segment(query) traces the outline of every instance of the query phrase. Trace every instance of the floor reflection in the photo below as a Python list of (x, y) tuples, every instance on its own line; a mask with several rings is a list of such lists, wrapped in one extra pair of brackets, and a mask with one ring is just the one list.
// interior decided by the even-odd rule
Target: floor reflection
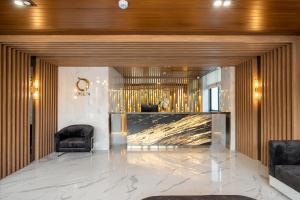
[(127, 146), (121, 146), (115, 147), (108, 152), (102, 151), (97, 151), (93, 154), (89, 153), (67, 153), (60, 157), (54, 154), (32, 164), (20, 171), (0, 181), (0, 200), (14, 200), (41, 199), (45, 200), (54, 199), (83, 199), (96, 200), (100, 199), (115, 200), (139, 200), (149, 196), (160, 195), (198, 195), (221, 194), (232, 194), (243, 195), (259, 199), (268, 199), (285, 200), (286, 198), (269, 186), (260, 165), (256, 162), (242, 155), (231, 152), (225, 149), (216, 148), (213, 144), (210, 148), (184, 148), (170, 149), (159, 151), (127, 151)]

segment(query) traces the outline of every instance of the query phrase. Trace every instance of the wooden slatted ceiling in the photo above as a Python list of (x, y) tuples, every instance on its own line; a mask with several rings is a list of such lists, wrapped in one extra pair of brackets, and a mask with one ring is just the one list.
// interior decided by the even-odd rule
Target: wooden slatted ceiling
[(30, 58), (29, 54), (21, 52), (5, 45), (0, 44), (1, 54), (0, 59), (1, 63), (1, 92), (0, 113), (1, 119), (0, 142), (1, 152), (0, 177), (4, 177), (27, 165), (29, 162), (29, 121), (28, 117), (29, 95), (29, 78)]
[(203, 67), (203, 68), (219, 66), (234, 66), (250, 58), (264, 53), (285, 44), (281, 43), (237, 42), (153, 42), (95, 42), (83, 41), (81, 42), (11, 42), (7, 44), (19, 50), (25, 51), (61, 66), (110, 66), (133, 67), (149, 67), (180, 66)]
[(48, 33), (53, 34), (299, 34), (300, 21), (299, 23), (300, 3), (298, 0), (251, 0), (233, 1), (231, 8), (220, 9), (212, 8), (213, 0), (190, 0), (186, 1), (178, 0), (167, 1), (155, 0), (129, 0), (129, 8), (125, 10), (118, 9), (118, 1), (106, 0), (86, 0), (82, 1), (66, 0), (50, 0), (52, 1), (38, 0), (33, 1), (39, 6), (31, 8), (20, 9), (13, 5), (12, 1), (8, 0), (0, 2), (0, 34), (44, 34)]
[(57, 110), (58, 74), (58, 66), (49, 63), (45, 61), (38, 58), (36, 61), (35, 76), (35, 80), (39, 80), (40, 86), (40, 96), (39, 100), (35, 101), (34, 108), (35, 106), (35, 160), (39, 159), (45, 156), (54, 151), (54, 134), (57, 130)]
[(143, 79), (156, 78), (164, 79), (169, 81), (161, 81), (164, 82), (170, 82), (170, 80), (170, 79), (175, 78), (190, 78), (194, 79), (198, 77), (202, 77), (208, 73), (217, 69), (216, 67), (208, 67), (204, 68), (183, 66), (184, 67), (176, 67), (169, 66), (165, 67), (115, 67), (116, 70), (125, 78), (129, 78), (137, 80)]

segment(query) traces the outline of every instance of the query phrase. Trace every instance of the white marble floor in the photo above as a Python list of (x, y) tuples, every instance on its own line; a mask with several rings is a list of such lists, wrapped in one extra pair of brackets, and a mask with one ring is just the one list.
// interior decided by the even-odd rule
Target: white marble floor
[(173, 151), (145, 152), (130, 152), (122, 151), (87, 153), (71, 153), (58, 157), (54, 153), (46, 158), (32, 164), (20, 171), (0, 181), (0, 200), (32, 200), (36, 199), (47, 200), (57, 199), (62, 200), (72, 199), (89, 200), (139, 200), (146, 197), (154, 195), (196, 195), (219, 194), (230, 194), (243, 195), (257, 199), (267, 199), (278, 200), (287, 199), (268, 185), (265, 170), (260, 164), (240, 154), (231, 153), (227, 150), (214, 150), (206, 148), (198, 149), (181, 149)]

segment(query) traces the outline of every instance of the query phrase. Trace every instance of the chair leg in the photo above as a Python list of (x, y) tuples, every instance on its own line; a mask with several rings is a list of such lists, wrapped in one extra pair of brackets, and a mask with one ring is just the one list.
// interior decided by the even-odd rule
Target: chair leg
[(92, 136), (91, 141), (91, 149), (90, 151), (93, 155), (94, 151), (94, 143), (93, 145), (94, 138)]

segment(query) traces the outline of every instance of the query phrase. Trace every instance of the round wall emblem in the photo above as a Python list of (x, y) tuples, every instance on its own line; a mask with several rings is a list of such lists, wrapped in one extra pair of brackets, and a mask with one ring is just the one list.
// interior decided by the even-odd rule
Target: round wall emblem
[(90, 81), (88, 79), (80, 77), (78, 77), (78, 81), (76, 82), (76, 86), (78, 93), (77, 91), (77, 95), (82, 96), (86, 96), (91, 94), (88, 91), (90, 87)]

